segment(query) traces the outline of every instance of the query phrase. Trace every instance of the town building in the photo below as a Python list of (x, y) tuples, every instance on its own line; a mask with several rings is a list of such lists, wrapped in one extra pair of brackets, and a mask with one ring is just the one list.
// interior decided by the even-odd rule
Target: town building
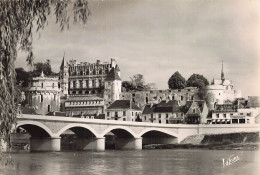
[(171, 124), (184, 123), (185, 117), (184, 113), (181, 111), (181, 107), (178, 101), (176, 100), (164, 100), (157, 104), (150, 104), (145, 106), (143, 111), (142, 114), (142, 122), (149, 122), (156, 123)]
[(84, 96), (69, 96), (69, 97), (65, 102), (65, 111), (67, 116), (85, 116), (89, 115), (102, 114), (105, 112), (104, 109), (105, 107), (103, 98), (92, 96), (94, 97)]
[(106, 119), (109, 120), (113, 120), (130, 121), (136, 121), (141, 114), (141, 109), (130, 100), (115, 100), (106, 110)]
[(237, 98), (241, 98), (242, 96), (242, 94), (240, 90), (236, 90), (232, 81), (225, 78), (223, 68), (223, 63), (222, 61), (221, 78), (222, 79), (213, 79), (212, 83), (210, 85), (206, 86), (207, 93), (212, 95), (210, 103), (211, 110), (215, 103), (219, 104), (223, 104), (228, 103), (233, 101)]
[(187, 101), (185, 105), (183, 106), (182, 110), (185, 114), (185, 123), (190, 124), (203, 124), (207, 123), (208, 109), (208, 108), (205, 101), (203, 100), (194, 100), (190, 101)]
[(210, 123), (213, 124), (254, 124), (256, 121), (258, 115), (259, 117), (260, 111), (260, 102), (259, 97), (254, 96), (250, 96), (249, 95), (248, 100), (238, 100), (238, 104), (228, 104), (216, 105), (215, 109), (212, 113), (212, 119), (207, 121)]
[(59, 111), (60, 109), (60, 89), (58, 86), (58, 77), (46, 77), (43, 72), (42, 72), (40, 76), (38, 77), (34, 77), (30, 83), (28, 93), (27, 95), (28, 99), (29, 106), (33, 107), (38, 114), (47, 114), (48, 112), (55, 111)]

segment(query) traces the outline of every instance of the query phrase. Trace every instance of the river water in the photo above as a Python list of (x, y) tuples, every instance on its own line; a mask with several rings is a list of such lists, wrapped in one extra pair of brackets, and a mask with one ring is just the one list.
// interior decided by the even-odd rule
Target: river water
[[(243, 175), (247, 174), (254, 175), (260, 175), (260, 151), (223, 150), (184, 149), (174, 149), (168, 150), (164, 150), (141, 150), (137, 151), (131, 150), (126, 151), (122, 150), (107, 150), (104, 152), (63, 152), (41, 153), (14, 153), (10, 155), (13, 161), (13, 165), (9, 164), (5, 166), (2, 161), (2, 170), (0, 167), (0, 175), (15, 175), (19, 174), (24, 175), (66, 175), (93, 174), (97, 175), (102, 174), (131, 174), (136, 175), (141, 174), (161, 175), (166, 174), (177, 175), (181, 174), (188, 175), (210, 175), (214, 174), (219, 175), (230, 174)], [(232, 155), (240, 159), (229, 166), (223, 167), (222, 159), (227, 159)], [(5, 154), (4, 161), (9, 160)]]

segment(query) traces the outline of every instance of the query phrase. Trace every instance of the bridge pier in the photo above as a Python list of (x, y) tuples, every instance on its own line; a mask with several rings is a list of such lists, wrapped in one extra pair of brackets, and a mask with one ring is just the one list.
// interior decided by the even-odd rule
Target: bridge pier
[(138, 138), (116, 138), (115, 144), (115, 148), (118, 149), (129, 149), (142, 150), (142, 137)]
[(105, 149), (105, 137), (102, 137), (98, 138), (94, 137), (92, 138), (78, 138), (76, 142), (76, 148), (79, 150), (87, 150), (104, 151)]
[(31, 137), (30, 140), (30, 151), (60, 151), (60, 139), (62, 138), (58, 137), (53, 137), (41, 138)]

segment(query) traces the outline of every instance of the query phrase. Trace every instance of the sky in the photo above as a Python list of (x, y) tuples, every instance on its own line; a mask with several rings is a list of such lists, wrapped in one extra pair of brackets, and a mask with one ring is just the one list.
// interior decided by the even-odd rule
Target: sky
[[(101, 60), (101, 62), (109, 62), (111, 58), (115, 58), (120, 68), (122, 80), (128, 80), (135, 74), (143, 74), (147, 83), (155, 83), (158, 89), (168, 89), (168, 80), (174, 72), (179, 71), (184, 78), (188, 79), (193, 73), (202, 74), (211, 82), (213, 78), (219, 79), (221, 71), (221, 59), (224, 63), (224, 68), (225, 78), (232, 80), (236, 88), (241, 90), (244, 97), (251, 95), (260, 95), (260, 2), (256, 0), (164, 0), (113, 0), (97, 1), (89, 1), (89, 6), (91, 13), (86, 27), (77, 24), (70, 25), (70, 29), (61, 32), (58, 25), (54, 23), (56, 18), (52, 15), (48, 17), (48, 25), (40, 33), (34, 33), (33, 49), (35, 57), (35, 62), (44, 62), (48, 59), (50, 59), (53, 71), (58, 72), (64, 53), (67, 60), (72, 59), (93, 63), (97, 60)], [(16, 62), (16, 67), (22, 67), (26, 68), (26, 53), (19, 52)]]

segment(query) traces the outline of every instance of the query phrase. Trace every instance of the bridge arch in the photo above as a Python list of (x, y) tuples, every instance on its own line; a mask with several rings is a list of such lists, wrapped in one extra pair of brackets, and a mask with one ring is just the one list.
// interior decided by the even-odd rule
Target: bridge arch
[(45, 125), (39, 122), (35, 121), (18, 121), (18, 124), (17, 122), (16, 128), (21, 127), (25, 129), (31, 136), (37, 136), (37, 133), (39, 136), (52, 137), (54, 136), (54, 133)]
[(85, 124), (75, 123), (71, 123), (73, 124), (69, 124), (64, 127), (57, 132), (56, 136), (59, 137), (60, 137), (61, 134), (67, 130), (73, 128), (81, 128), (89, 130), (94, 136), (98, 138), (99, 136), (99, 135), (92, 127)]
[(142, 131), (142, 132), (138, 134), (138, 137), (141, 137), (145, 134), (152, 131), (160, 132), (171, 136), (179, 138), (177, 137), (179, 137), (177, 133), (174, 133), (169, 131), (165, 129), (159, 128), (146, 128), (146, 129)]
[(135, 138), (138, 136), (128, 127), (122, 126), (113, 126), (108, 128), (100, 135), (103, 137), (108, 133), (113, 131), (114, 130), (121, 130), (125, 131)]

